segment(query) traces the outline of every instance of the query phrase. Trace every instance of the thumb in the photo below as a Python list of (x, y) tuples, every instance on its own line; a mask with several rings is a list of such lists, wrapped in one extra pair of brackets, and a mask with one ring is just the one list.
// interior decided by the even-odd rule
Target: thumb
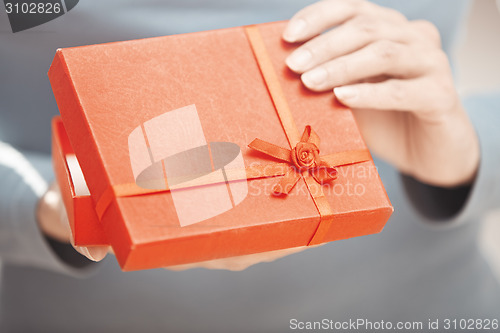
[(51, 186), (50, 190), (54, 191), (57, 199), (53, 199), (57, 201), (56, 205), (59, 216), (58, 220), (60, 225), (63, 227), (69, 237), (70, 242), (74, 249), (81, 254), (89, 259), (93, 261), (100, 261), (105, 258), (109, 250), (109, 246), (88, 246), (90, 247), (75, 246), (73, 235), (71, 230), (67, 213), (61, 197), (60, 190), (56, 183)]

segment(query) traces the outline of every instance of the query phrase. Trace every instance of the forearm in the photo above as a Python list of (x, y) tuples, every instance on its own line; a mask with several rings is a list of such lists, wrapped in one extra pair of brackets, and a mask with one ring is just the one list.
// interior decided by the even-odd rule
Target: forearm
[[(68, 245), (68, 251), (73, 251), (77, 255), (72, 259), (79, 258), (72, 262), (65, 260), (67, 253), (65, 247), (48, 240), (40, 230), (36, 218), (36, 209), (40, 198), (45, 192), (52, 177), (52, 170), (50, 157), (37, 154), (22, 154), (7, 144), (0, 142), (0, 178), (2, 182), (0, 189), (0, 256), (4, 262), (13, 264), (34, 266), (71, 274), (77, 272), (74, 267), (81, 267), (81, 261), (78, 254)], [(56, 253), (53, 248), (56, 247), (62, 253)]]
[(499, 170), (500, 160), (500, 94), (485, 96), (478, 96), (466, 99), (464, 105), (470, 117), (479, 139), (480, 151), (480, 163), (475, 177), (470, 185), (450, 189), (446, 189), (430, 186), (405, 177), (403, 177), (403, 183), (409, 198), (418, 211), (431, 220), (458, 223), (470, 220), (477, 220), (490, 211), (500, 207), (500, 174)]

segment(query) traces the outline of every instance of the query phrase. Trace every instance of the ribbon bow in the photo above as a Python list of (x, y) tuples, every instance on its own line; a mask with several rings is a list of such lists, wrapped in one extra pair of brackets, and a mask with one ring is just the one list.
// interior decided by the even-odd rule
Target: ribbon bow
[(337, 178), (337, 171), (335, 166), (321, 159), (319, 152), (320, 138), (312, 129), (310, 125), (306, 126), (301, 138), (294, 148), (290, 149), (283, 148), (259, 139), (253, 140), (248, 146), (253, 149), (278, 159), (289, 163), (290, 167), (282, 179), (273, 188), (274, 194), (288, 194), (295, 185), (304, 171), (309, 172), (317, 183), (324, 184), (332, 181)]

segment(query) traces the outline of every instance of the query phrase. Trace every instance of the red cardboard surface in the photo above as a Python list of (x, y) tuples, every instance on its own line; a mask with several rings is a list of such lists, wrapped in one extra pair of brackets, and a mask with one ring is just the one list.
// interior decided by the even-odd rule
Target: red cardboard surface
[[(48, 73), (64, 124), (55, 122), (56, 149), (73, 149), (81, 165), (94, 205), (110, 187), (135, 182), (129, 155), (128, 136), (147, 121), (172, 111), (194, 104), (207, 142), (232, 142), (240, 147), (245, 165), (274, 162), (266, 156), (249, 149), (247, 145), (256, 137), (290, 149), (283, 130), (243, 27), (229, 29), (72, 48), (58, 50)], [(273, 196), (270, 191), (279, 177), (248, 180), (248, 196), (234, 208), (198, 223), (181, 227), (171, 192), (115, 198), (103, 214), (100, 223), (105, 239), (113, 248), (123, 270), (147, 269), (307, 245), (318, 227), (320, 219), (318, 212), (302, 178), (288, 196)], [(350, 110), (335, 103), (331, 93), (313, 93), (303, 87), (298, 77), (286, 68), (284, 60), (295, 46), (284, 43), (280, 38), (285, 23), (277, 22), (258, 26), (299, 130), (310, 124), (321, 139), (321, 153), (326, 154), (366, 148)], [(358, 164), (338, 167), (338, 180), (324, 192), (335, 215), (334, 222), (324, 238), (326, 242), (380, 232), (393, 210), (372, 160)], [(87, 209), (77, 207), (71, 194), (65, 193), (65, 205), (73, 216), (90, 214)], [(76, 238), (79, 232), (94, 233), (95, 224), (82, 222), (81, 229), (75, 217), (72, 227)], [(67, 184), (68, 180), (58, 154), (54, 154), (58, 182)], [(63, 125), (68, 135), (61, 138)]]

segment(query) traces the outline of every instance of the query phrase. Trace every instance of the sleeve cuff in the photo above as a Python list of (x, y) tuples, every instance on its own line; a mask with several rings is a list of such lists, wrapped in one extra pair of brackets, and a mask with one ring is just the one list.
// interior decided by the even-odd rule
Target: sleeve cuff
[(0, 192), (0, 210), (4, 220), (0, 224), (3, 233), (8, 238), (7, 242), (2, 236), (0, 247), (0, 254), (5, 263), (10, 263), (20, 265), (27, 265), (75, 276), (84, 276), (90, 274), (98, 265), (77, 253), (69, 244), (64, 244), (47, 238), (39, 228), (36, 218), (36, 207), (40, 198), (45, 192), (52, 177), (52, 169), (50, 157), (37, 154), (29, 154), (23, 155), (9, 146), (2, 143), (0, 147), (3, 158), (0, 158), (0, 174), (5, 181)]
[(453, 189), (446, 189), (423, 184), (410, 177), (402, 175), (402, 183), (409, 200), (418, 213), (423, 217), (424, 221), (444, 225), (455, 226), (471, 220), (478, 220), (486, 213), (500, 206), (500, 132), (498, 126), (500, 122), (500, 94), (471, 97), (465, 101), (464, 105), (475, 128), (479, 139), (481, 158), (476, 177), (472, 185)]

